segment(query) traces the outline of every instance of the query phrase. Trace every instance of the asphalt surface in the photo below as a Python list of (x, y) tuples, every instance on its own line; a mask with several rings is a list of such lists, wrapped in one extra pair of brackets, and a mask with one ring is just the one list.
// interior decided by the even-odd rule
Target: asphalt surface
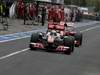
[[(93, 24), (95, 25), (91, 25), (83, 27), (76, 28), (76, 30), (81, 31), (82, 31), (84, 36), (83, 37), (83, 45), (80, 47), (75, 49), (74, 53), (70, 54), (72, 55), (67, 55), (59, 53), (51, 53), (39, 50), (37, 51), (32, 51), (28, 50), (21, 52), (17, 53), (14, 52), (22, 51), (24, 49), (28, 48), (30, 38), (22, 39), (9, 42), (1, 43), (0, 44), (0, 75), (100, 75), (100, 34), (100, 24)], [(8, 55), (12, 53), (16, 53), (14, 54), (10, 56)], [(9, 56), (6, 56), (7, 55)], [(4, 57), (5, 56), (7, 57)]]

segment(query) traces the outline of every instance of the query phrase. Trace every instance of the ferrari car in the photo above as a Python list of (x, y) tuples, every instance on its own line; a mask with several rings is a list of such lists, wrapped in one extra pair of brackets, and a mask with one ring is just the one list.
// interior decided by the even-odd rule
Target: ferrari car
[(57, 23), (53, 22), (49, 22), (48, 24), (48, 28), (47, 32), (44, 33), (42, 32), (33, 33), (31, 36), (30, 45), (30, 49), (32, 50), (43, 49), (52, 51), (63, 52), (66, 54), (71, 54), (74, 50), (74, 44), (75, 38), (72, 36), (67, 35), (69, 36), (65, 35), (64, 36), (65, 31), (65, 27), (64, 22)]
[(75, 31), (74, 24), (75, 23), (70, 22), (69, 23), (65, 23), (65, 35), (68, 36), (69, 36), (69, 35), (74, 37), (75, 39), (74, 43), (76, 47), (78, 47), (82, 45), (82, 41), (83, 37), (82, 33), (78, 31)]

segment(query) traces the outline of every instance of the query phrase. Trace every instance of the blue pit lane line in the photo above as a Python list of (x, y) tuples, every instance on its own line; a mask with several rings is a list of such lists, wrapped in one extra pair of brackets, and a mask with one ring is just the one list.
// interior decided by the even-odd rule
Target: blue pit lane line
[(41, 30), (36, 30), (25, 32), (16, 33), (12, 34), (4, 35), (0, 35), (0, 43), (11, 41), (24, 38), (30, 37), (32, 33), (37, 32), (45, 31), (47, 29), (39, 29)]

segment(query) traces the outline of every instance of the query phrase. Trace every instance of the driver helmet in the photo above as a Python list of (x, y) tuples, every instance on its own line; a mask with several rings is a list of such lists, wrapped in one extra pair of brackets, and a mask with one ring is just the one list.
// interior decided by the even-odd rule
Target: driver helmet
[(56, 36), (57, 34), (56, 30), (52, 30), (50, 35), (52, 35)]

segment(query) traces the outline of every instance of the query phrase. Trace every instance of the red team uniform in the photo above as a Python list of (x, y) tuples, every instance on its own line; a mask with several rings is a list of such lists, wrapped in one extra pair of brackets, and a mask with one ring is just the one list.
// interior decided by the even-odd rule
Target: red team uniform
[(59, 8), (57, 9), (51, 7), (51, 8), (48, 9), (48, 20), (49, 20), (58, 21), (56, 22), (60, 21), (64, 21), (64, 9)]
[(24, 15), (24, 5), (23, 0), (19, 0), (17, 4), (17, 13), (19, 17), (23, 17)]

